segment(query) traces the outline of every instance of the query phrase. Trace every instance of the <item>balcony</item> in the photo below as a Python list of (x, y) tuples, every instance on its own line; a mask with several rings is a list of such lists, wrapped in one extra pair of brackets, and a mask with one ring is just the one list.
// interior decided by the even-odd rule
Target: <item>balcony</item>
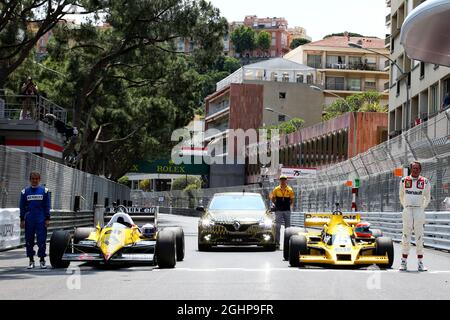
[(229, 100), (224, 100), (219, 103), (216, 103), (210, 104), (207, 116), (207, 118), (219, 113), (229, 108)]
[[(56, 120), (66, 124), (67, 122), (67, 111), (63, 108), (49, 100), (41, 96), (7, 95), (9, 96), (0, 96), (0, 105), (4, 104), (0, 110), (0, 119), (9, 120), (23, 120), (46, 121), (48, 120), (46, 116), (50, 114), (54, 116)], [(22, 111), (25, 105), (31, 112), (24, 114), (26, 113)]]
[(366, 63), (360, 62), (362, 63), (352, 63), (348, 64), (342, 63), (327, 63), (326, 65), (326, 69), (341, 70), (347, 70), (368, 71), (384, 71), (377, 68), (376, 63)]
[(390, 87), (390, 85), (389, 81), (387, 82), (385, 82), (384, 85), (384, 91), (389, 91)]
[(385, 24), (387, 27), (390, 26), (391, 22), (391, 14), (388, 14), (385, 19)]

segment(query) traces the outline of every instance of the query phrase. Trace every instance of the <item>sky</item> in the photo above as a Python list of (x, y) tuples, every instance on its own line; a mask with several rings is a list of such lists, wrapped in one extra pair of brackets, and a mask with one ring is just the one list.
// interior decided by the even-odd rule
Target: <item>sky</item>
[(256, 15), (259, 17), (282, 17), (286, 18), (290, 27), (300, 26), (306, 28), (308, 34), (314, 41), (322, 39), (326, 34), (337, 33), (347, 31), (363, 34), (365, 36), (376, 36), (384, 39), (388, 30), (385, 25), (385, 18), (389, 11), (384, 0), (209, 0), (213, 5), (220, 9), (221, 13), (229, 22), (236, 21), (243, 21), (246, 15)]

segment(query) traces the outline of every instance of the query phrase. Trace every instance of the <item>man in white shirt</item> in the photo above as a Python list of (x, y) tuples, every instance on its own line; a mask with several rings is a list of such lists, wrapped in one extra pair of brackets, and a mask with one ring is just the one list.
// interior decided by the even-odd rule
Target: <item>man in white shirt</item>
[(400, 271), (407, 271), (407, 260), (410, 249), (410, 245), (412, 233), (414, 231), (416, 242), (416, 250), (418, 258), (418, 271), (427, 271), (427, 269), (423, 263), (423, 254), (424, 242), (423, 238), (424, 234), (425, 214), (425, 209), (428, 205), (430, 201), (431, 184), (425, 177), (420, 176), (422, 169), (420, 162), (414, 162), (410, 165), (411, 175), (401, 179), (399, 195), (400, 197), (400, 201), (404, 209), (402, 216), (403, 218), (402, 254), (402, 257)]

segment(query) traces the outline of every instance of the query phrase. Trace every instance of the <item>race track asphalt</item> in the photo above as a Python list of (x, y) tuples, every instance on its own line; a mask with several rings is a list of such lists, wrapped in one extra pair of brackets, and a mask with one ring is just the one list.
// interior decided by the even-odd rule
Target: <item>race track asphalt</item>
[(430, 271), (421, 274), (416, 271), (416, 259), (412, 257), (409, 262), (410, 272), (397, 272), (400, 259), (400, 245), (395, 245), (396, 258), (392, 269), (386, 270), (320, 268), (316, 267), (292, 268), (282, 258), (282, 251), (266, 252), (256, 248), (227, 248), (204, 252), (197, 252), (197, 218), (166, 215), (160, 214), (160, 222), (161, 226), (183, 226), (186, 238), (186, 256), (184, 262), (178, 262), (175, 269), (163, 270), (156, 267), (143, 266), (108, 270), (93, 267), (80, 263), (72, 263), (68, 270), (49, 269), (45, 270), (35, 269), (30, 271), (26, 269), (27, 260), (23, 248), (0, 253), (0, 299), (118, 299), (125, 300), (148, 299), (195, 300), (199, 299), (242, 300), (253, 299), (258, 300), (339, 299), (448, 299), (450, 295), (450, 253), (428, 249), (425, 253), (425, 261)]

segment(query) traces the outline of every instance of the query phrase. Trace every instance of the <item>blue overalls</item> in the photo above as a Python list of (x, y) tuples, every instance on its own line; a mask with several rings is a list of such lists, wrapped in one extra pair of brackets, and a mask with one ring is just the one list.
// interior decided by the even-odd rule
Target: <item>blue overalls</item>
[(45, 225), (45, 220), (50, 220), (50, 195), (48, 189), (39, 185), (38, 187), (29, 187), (22, 190), (20, 201), (20, 217), (21, 221), (25, 221), (25, 236), (27, 257), (33, 258), (35, 254), (34, 248), (35, 240), (35, 235), (37, 235), (38, 257), (43, 258), (46, 256), (46, 247), (47, 229)]

